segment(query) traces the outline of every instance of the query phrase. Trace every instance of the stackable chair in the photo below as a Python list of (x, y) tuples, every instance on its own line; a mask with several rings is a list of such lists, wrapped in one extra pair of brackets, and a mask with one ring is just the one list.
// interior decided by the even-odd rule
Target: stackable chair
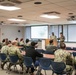
[[(19, 59), (17, 55), (9, 55), (9, 66), (11, 64), (10, 68), (8, 67), (10, 71), (10, 69), (13, 64), (14, 68), (14, 71), (17, 70), (17, 66), (16, 65), (20, 63), (18, 61)], [(10, 73), (10, 72), (9, 71), (9, 73)], [(19, 71), (19, 73), (20, 73), (20, 72)]]
[(33, 63), (33, 61), (31, 57), (24, 56), (24, 62), (23, 62), (25, 66), (24, 71), (23, 75), (24, 74), (25, 74), (27, 66), (29, 68), (28, 73), (30, 73), (30, 69), (34, 66)]
[(44, 54), (54, 54), (54, 51), (52, 51), (48, 50), (50, 51), (45, 51)]
[(72, 48), (70, 47), (66, 47), (66, 50), (72, 50)]
[(73, 50), (76, 51), (76, 47), (73, 47)]
[[(50, 67), (52, 60), (48, 58), (40, 58), (39, 61), (39, 67), (44, 70), (45, 74), (46, 75), (46, 70), (51, 70), (51, 67)], [(40, 75), (40, 74), (39, 73), (39, 75)]]
[(75, 57), (76, 56), (76, 52), (73, 52), (73, 56)]
[(52, 62), (51, 64), (51, 68), (53, 72), (53, 74), (52, 75), (55, 73), (55, 74), (60, 75), (66, 74), (66, 71), (63, 70), (67, 67), (66, 66), (64, 62)]
[[(1, 62), (0, 67), (2, 63), (4, 62), (8, 62), (5, 60), (7, 59), (7, 55), (3, 53), (0, 53), (0, 60)], [(9, 65), (6, 63), (7, 67)]]
[(46, 50), (40, 49), (35, 49), (40, 53), (44, 53), (45, 51)]

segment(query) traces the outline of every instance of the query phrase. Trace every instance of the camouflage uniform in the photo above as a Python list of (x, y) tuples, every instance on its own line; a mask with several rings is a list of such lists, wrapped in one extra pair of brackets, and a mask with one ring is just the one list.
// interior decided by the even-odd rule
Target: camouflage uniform
[(1, 48), (1, 53), (3, 53), (7, 55), (7, 57), (5, 61), (1, 63), (1, 68), (4, 69), (4, 66), (8, 61), (9, 60), (8, 53), (10, 49), (8, 45), (6, 45)]
[(10, 48), (9, 55), (18, 55), (19, 58), (22, 59), (22, 56), (20, 51), (18, 47), (12, 45)]
[(29, 46), (31, 45), (31, 42), (29, 42), (24, 45)]
[(65, 37), (63, 36), (57, 39), (61, 41), (59, 42), (64, 42), (65, 41)]
[(2, 42), (2, 46), (5, 46), (7, 44), (4, 42)]
[(20, 47), (21, 45), (25, 45), (23, 41), (20, 41), (19, 43)]
[[(55, 60), (53, 61), (60, 62), (64, 62), (66, 65), (66, 71), (69, 71), (70, 73), (70, 75), (72, 75), (73, 67), (71, 65), (67, 65), (66, 63), (67, 57), (68, 57), (72, 58), (71, 54), (65, 50), (60, 49), (56, 51), (55, 51), (54, 55), (55, 53)], [(69, 60), (70, 60), (70, 59), (69, 58)], [(73, 62), (73, 59), (72, 60)]]
[[(19, 59), (19, 64), (22, 68), (23, 70), (23, 56), (22, 56), (20, 51), (18, 47), (13, 45), (10, 47), (9, 55), (18, 55)], [(8, 69), (10, 69), (10, 68), (12, 65), (10, 62)]]
[(1, 53), (5, 53), (7, 56), (10, 48), (9, 47), (9, 46), (6, 45), (2, 47), (1, 52)]
[(74, 58), (74, 62), (75, 74), (76, 75), (76, 55)]

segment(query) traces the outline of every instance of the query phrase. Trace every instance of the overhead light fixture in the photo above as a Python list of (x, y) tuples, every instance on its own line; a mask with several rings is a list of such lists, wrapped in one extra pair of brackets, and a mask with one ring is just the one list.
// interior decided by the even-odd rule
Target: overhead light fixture
[(50, 15), (44, 14), (39, 16), (41, 17), (53, 19), (61, 18), (60, 17), (55, 15)]
[(4, 6), (0, 5), (0, 9), (10, 11), (18, 10), (21, 9), (21, 8), (13, 6)]
[(12, 18), (7, 20), (12, 21), (14, 21), (23, 22), (27, 20), (19, 19)]

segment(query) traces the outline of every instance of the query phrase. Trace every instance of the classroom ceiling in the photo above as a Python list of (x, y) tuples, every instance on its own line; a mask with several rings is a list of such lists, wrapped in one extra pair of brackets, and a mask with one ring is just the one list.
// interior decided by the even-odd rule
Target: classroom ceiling
[[(63, 24), (70, 24), (70, 22), (68, 21), (72, 20), (76, 20), (76, 0), (0, 0), (0, 5), (11, 6), (9, 5), (13, 6), (11, 5), (18, 7), (22, 9), (12, 11), (8, 11), (0, 9), (0, 25), (22, 25), (20, 26), (25, 25), (23, 26), (30, 25), (45, 25), (43, 24), (47, 25), (46, 24), (50, 25)], [(41, 17), (39, 16), (43, 14), (56, 15), (60, 17), (61, 18), (55, 19), (50, 19)], [(17, 22), (9, 21), (6, 19), (11, 19), (9, 18), (14, 18), (27, 20), (24, 22)], [(40, 3), (42, 4), (35, 4), (36, 2)]]

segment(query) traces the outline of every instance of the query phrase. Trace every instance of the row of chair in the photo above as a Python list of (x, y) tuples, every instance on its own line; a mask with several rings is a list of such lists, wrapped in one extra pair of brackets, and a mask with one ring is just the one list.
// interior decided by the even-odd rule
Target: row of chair
[[(46, 75), (46, 70), (52, 70), (54, 72), (52, 74), (56, 73), (57, 74), (65, 74), (67, 72), (64, 72), (64, 70), (66, 67), (66, 65), (62, 62), (55, 62), (48, 58), (40, 58), (39, 61), (39, 67), (44, 70), (45, 70), (45, 75)], [(34, 67), (33, 61), (31, 57), (28, 57), (24, 56), (24, 62), (23, 62), (25, 66), (31, 68), (33, 65)], [(11, 63), (15, 66), (13, 67), (16, 67), (17, 62), (19, 58), (17, 57), (19, 56), (13, 55), (15, 56), (12, 55), (8, 57), (10, 58), (10, 62)], [(1, 62), (4, 62), (6, 60), (7, 56), (5, 54), (1, 53), (0, 56)], [(74, 51), (73, 55), (76, 56), (76, 53)], [(24, 72), (25, 74), (25, 71)]]
[[(39, 59), (39, 65), (41, 69), (48, 70), (50, 69), (51, 70), (52, 69), (54, 73), (57, 73), (56, 71), (58, 70), (58, 71), (60, 71), (60, 72), (58, 72), (58, 73), (61, 73), (61, 70), (63, 71), (65, 69), (65, 64), (61, 62), (61, 63), (53, 62), (53, 61), (51, 61), (51, 59), (48, 59), (48, 58), (41, 58)], [(27, 67), (31, 68), (33, 66), (33, 61), (31, 57), (24, 57), (24, 64)], [(17, 64), (17, 61), (18, 61), (18, 56), (15, 55), (13, 56), (12, 55), (8, 57), (10, 58), (10, 63), (12, 63), (14, 65), (14, 70)], [(1, 53), (0, 55), (1, 62), (4, 62), (6, 60), (7, 57), (6, 54)], [(55, 67), (56, 66), (55, 64), (57, 64), (58, 66), (59, 67), (59, 65), (60, 65), (60, 68), (57, 68), (55, 72), (55, 69), (56, 67)], [(52, 68), (51, 67), (50, 65), (52, 65)], [(62, 70), (61, 68), (63, 68)], [(46, 71), (45, 74), (46, 74)], [(60, 64), (58, 65), (58, 64)], [(55, 66), (54, 66), (55, 65)], [(63, 65), (63, 66), (62, 66)]]
[[(44, 70), (45, 70), (45, 75), (46, 75), (46, 70), (52, 70), (54, 72), (52, 74), (56, 73), (57, 75), (61, 74), (60, 75), (68, 73), (65, 71), (64, 70), (66, 67), (65, 63), (61, 62), (55, 62), (48, 58), (40, 58), (39, 61), (39, 67)], [(33, 62), (32, 58), (30, 57), (25, 57), (25, 62), (24, 60), (25, 65), (31, 67), (31, 66)], [(75, 57), (76, 56), (76, 52), (73, 52), (73, 56)], [(76, 70), (76, 65), (74, 65), (74, 66)]]
[[(54, 72), (52, 74), (56, 73), (57, 74), (62, 74), (67, 72), (63, 72), (66, 67), (66, 65), (62, 62), (55, 62), (48, 58), (40, 58), (39, 61), (39, 67), (45, 71), (45, 75), (46, 75), (46, 70), (52, 70)], [(31, 68), (32, 63), (32, 59), (29, 57), (25, 57), (25, 61), (24, 64), (29, 67)], [(40, 75), (40, 73), (37, 74)]]
[(7, 60), (8, 56), (6, 54), (2, 53), (0, 53), (0, 58), (1, 64), (4, 62), (6, 62), (7, 67), (7, 71), (8, 71), (8, 67), (9, 65), (7, 64), (9, 61), (9, 64), (12, 63), (10, 64), (14, 65), (14, 72), (15, 70), (15, 66), (17, 70), (17, 66), (15, 65), (19, 64), (18, 61), (19, 59), (17, 55), (9, 55), (9, 60)]
[(76, 47), (66, 47), (66, 50), (75, 50), (76, 52)]

